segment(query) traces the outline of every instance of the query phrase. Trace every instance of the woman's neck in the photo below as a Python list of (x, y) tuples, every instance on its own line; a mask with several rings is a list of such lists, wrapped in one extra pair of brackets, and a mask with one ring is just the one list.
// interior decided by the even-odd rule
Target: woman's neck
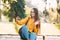
[(34, 17), (32, 17), (33, 22), (34, 21)]

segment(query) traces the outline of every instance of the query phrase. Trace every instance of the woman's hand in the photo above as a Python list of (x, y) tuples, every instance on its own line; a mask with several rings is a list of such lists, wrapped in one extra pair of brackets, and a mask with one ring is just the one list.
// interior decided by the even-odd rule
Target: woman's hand
[(16, 20), (20, 20), (20, 17), (18, 16), (17, 15)]
[(15, 20), (15, 21), (20, 20), (19, 16), (17, 16)]

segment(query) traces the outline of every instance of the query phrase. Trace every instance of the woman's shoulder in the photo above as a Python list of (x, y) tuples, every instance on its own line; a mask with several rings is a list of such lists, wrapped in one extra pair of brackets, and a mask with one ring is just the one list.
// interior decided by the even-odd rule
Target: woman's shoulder
[(24, 18), (26, 19), (30, 19), (31, 17), (30, 16), (28, 17), (28, 16)]
[(32, 17), (28, 16), (29, 17), (25, 17), (29, 19)]

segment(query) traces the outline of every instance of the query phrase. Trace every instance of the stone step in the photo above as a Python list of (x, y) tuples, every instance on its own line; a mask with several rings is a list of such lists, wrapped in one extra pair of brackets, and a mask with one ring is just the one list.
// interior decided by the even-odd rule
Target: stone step
[[(13, 34), (0, 34), (0, 40), (22, 40), (19, 35)], [(60, 35), (48, 35), (44, 36), (42, 35), (38, 35), (36, 40), (60, 40)]]
[(1, 34), (0, 36), (0, 40), (20, 40), (20, 37), (18, 35), (14, 35), (13, 33), (13, 35), (7, 34)]
[(47, 35), (46, 37), (45, 35), (45, 40), (60, 40), (60, 35)]
[[(22, 40), (19, 35), (11, 34), (0, 34), (0, 40)], [(43, 36), (40, 35), (39, 37), (38, 35), (36, 40), (43, 40)]]
[[(41, 30), (41, 35), (60, 35), (60, 30), (58, 30), (58, 28), (54, 25), (56, 24), (46, 23), (41, 23), (41, 27), (40, 32)], [(14, 24), (15, 23), (9, 22), (7, 22), (3, 23), (5, 22), (0, 22), (0, 34), (18, 34), (16, 30), (16, 28)], [(17, 27), (20, 28), (22, 26)], [(11, 29), (11, 30), (10, 31), (10, 29)]]

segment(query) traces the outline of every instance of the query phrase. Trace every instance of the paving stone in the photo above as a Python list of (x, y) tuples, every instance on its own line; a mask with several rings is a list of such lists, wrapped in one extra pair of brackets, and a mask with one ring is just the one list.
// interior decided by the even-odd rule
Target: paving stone
[[(2, 35), (4, 34), (0, 35), (0, 40), (22, 40), (19, 35), (13, 35), (15, 34), (11, 35), (6, 34), (8, 35)], [(49, 36), (45, 36), (45, 40), (60, 40), (60, 35), (47, 35)], [(36, 40), (43, 40), (43, 36), (42, 35), (38, 35)]]
[[(4, 34), (0, 35), (0, 40), (21, 40), (20, 36), (18, 35), (2, 35)], [(43, 40), (43, 36), (37, 36), (37, 40)]]
[(49, 35), (51, 36), (46, 36), (45, 39), (48, 40), (60, 40), (60, 35), (52, 35), (54, 36)]

